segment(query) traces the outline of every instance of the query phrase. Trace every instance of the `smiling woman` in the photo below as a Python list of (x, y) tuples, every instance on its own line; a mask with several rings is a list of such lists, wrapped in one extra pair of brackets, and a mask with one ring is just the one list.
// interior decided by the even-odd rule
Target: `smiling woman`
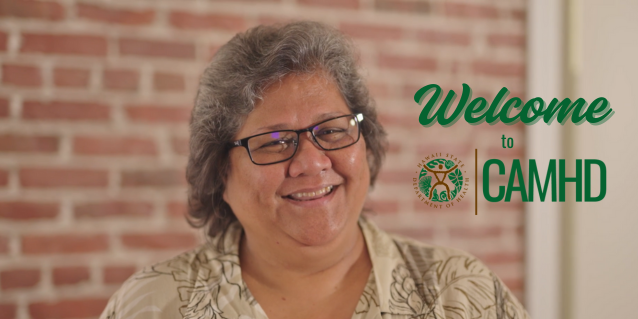
[(111, 299), (102, 318), (270, 318), (524, 318), (528, 315), (498, 278), (475, 258), (461, 251), (427, 245), (386, 234), (361, 215), (365, 199), (378, 174), (385, 151), (385, 132), (377, 120), (374, 104), (357, 71), (352, 44), (336, 30), (314, 22), (299, 22), (281, 26), (257, 27), (236, 36), (220, 49), (203, 74), (191, 120), (191, 149), (187, 172), (189, 184), (189, 212), (193, 226), (206, 227), (210, 239), (207, 244), (167, 261), (149, 267), (132, 276)]

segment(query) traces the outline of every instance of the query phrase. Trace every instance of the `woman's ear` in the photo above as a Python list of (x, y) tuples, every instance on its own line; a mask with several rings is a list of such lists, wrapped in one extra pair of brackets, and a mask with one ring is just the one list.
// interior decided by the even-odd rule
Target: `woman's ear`
[(224, 202), (228, 203), (227, 195), (226, 191), (226, 187), (224, 187), (224, 190), (222, 194), (222, 199), (223, 197)]
[(224, 173), (222, 176), (223, 191), (222, 195), (222, 199), (227, 203), (228, 203), (227, 192), (227, 187), (229, 178), (228, 177), (231, 171), (231, 166), (230, 159), (226, 164), (225, 166)]
[(372, 151), (368, 148), (366, 150), (366, 157), (367, 163), (368, 165), (370, 182), (369, 183), (370, 187), (369, 192), (371, 189), (374, 185), (372, 177), (375, 170), (376, 169), (375, 164), (375, 157)]

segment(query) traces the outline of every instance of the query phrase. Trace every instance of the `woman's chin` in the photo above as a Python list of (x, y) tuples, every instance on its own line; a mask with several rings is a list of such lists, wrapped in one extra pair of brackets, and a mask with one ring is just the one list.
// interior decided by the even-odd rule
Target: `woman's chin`
[(305, 246), (322, 246), (327, 245), (334, 241), (342, 232), (346, 225), (346, 219), (344, 217), (338, 218), (330, 217), (325, 214), (322, 216), (320, 214), (312, 216), (306, 216), (303, 218), (295, 218), (287, 223), (286, 227), (286, 233), (300, 245)]

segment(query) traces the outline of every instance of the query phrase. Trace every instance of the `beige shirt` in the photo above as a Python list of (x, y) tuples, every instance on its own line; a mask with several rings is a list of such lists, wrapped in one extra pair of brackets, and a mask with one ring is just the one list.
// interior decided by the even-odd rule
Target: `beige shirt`
[[(457, 319), (496, 318), (528, 318), (527, 313), (506, 287), (487, 267), (474, 257), (462, 251), (429, 245), (385, 233), (362, 216), (359, 221), (373, 266), (366, 286), (353, 315), (353, 319), (453, 318)], [(148, 267), (129, 278), (111, 298), (100, 319), (173, 319), (177, 318), (190, 319), (267, 319), (266, 314), (251, 294), (242, 278), (238, 254), (239, 242), (243, 229), (237, 221), (232, 224), (224, 236), (217, 236), (208, 243), (172, 259)], [(222, 249), (218, 249), (219, 240), (223, 240)]]

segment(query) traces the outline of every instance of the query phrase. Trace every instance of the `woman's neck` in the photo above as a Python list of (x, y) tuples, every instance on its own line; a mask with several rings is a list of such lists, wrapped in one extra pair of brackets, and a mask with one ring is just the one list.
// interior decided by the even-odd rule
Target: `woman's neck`
[(316, 285), (335, 288), (352, 276), (357, 277), (362, 275), (352, 272), (363, 272), (369, 274), (371, 263), (361, 228), (356, 223), (352, 228), (346, 229), (332, 241), (319, 247), (301, 245), (288, 236), (280, 236), (274, 240), (262, 238), (257, 234), (244, 231), (241, 239), (239, 252), (243, 278), (249, 277), (251, 281), (255, 281), (264, 286), (274, 290), (286, 291), (295, 290), (293, 286), (320, 288)]

